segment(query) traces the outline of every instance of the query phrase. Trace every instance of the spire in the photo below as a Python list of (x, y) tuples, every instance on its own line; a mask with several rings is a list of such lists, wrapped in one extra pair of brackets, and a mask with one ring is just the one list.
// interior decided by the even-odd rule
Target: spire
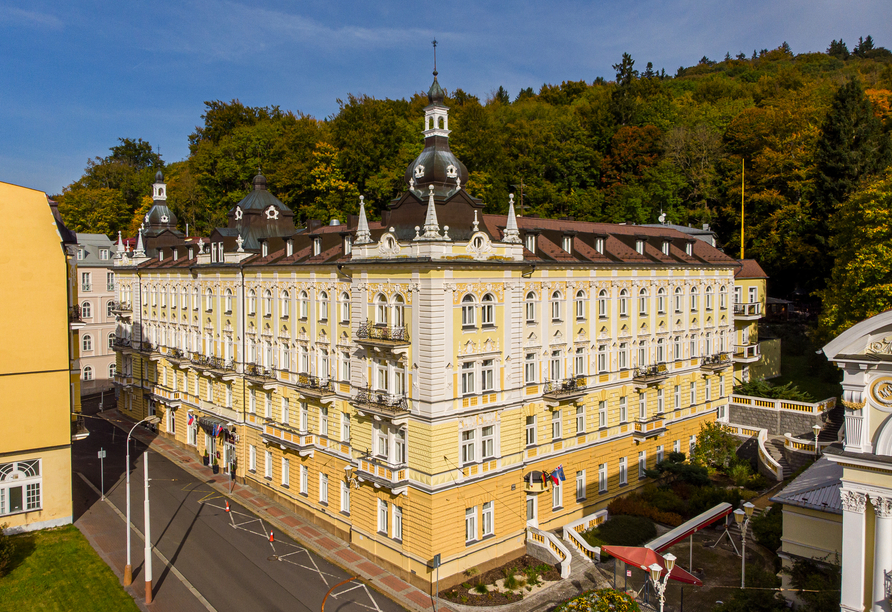
[(434, 185), (429, 185), (429, 198), (423, 232), (422, 240), (437, 240), (441, 239), (439, 231), (439, 226), (436, 213), (436, 207), (434, 199)]
[(143, 242), (143, 228), (141, 227), (138, 234), (138, 240), (136, 248), (134, 255), (137, 257), (143, 257), (146, 255)]
[(514, 194), (509, 194), (509, 208), (506, 228), (503, 237), (503, 242), (519, 244), (521, 241), (516, 219), (514, 204)]
[(116, 253), (115, 258), (120, 259), (125, 251), (125, 248), (123, 243), (121, 231), (119, 229), (118, 234), (118, 239), (116, 245)]
[(359, 220), (356, 235), (356, 245), (364, 244), (368, 244), (372, 242), (364, 205), (364, 196), (360, 194), (360, 203)]

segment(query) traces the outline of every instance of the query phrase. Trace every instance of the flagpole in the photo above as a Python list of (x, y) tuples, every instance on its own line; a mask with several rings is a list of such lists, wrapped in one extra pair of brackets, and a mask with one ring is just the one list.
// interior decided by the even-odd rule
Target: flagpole
[(745, 159), (742, 159), (741, 200), (741, 230), (740, 253), (740, 259), (743, 260), (744, 258), (744, 203), (745, 179)]

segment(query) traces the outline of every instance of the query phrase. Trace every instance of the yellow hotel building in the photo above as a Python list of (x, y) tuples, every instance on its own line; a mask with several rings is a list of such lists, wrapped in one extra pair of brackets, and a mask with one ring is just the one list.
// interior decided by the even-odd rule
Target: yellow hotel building
[(77, 330), (83, 326), (76, 307), (77, 295), (73, 249), (77, 237), (64, 226), (55, 206), (43, 192), (0, 182), (0, 216), (9, 221), (0, 227), (0, 287), (4, 288), (4, 299), (0, 300), (0, 327), (4, 341), (0, 356), (0, 460), (0, 523), (11, 533), (57, 526), (72, 522), (71, 441), (86, 434), (76, 416), (80, 411), (80, 401)]
[[(715, 420), (730, 395), (735, 334), (733, 301), (735, 260), (704, 242), (670, 229), (516, 217), (512, 200), (508, 215), (482, 215), (483, 203), (466, 193), (467, 169), (449, 150), (448, 114), (436, 77), (425, 110), (425, 149), (405, 172), (406, 192), (386, 206), (380, 222), (367, 222), (363, 203), (358, 218), (295, 229), (292, 212), (268, 191), (263, 176), (254, 177), (254, 190), (229, 212), (229, 225), (194, 244), (175, 231), (176, 219), (166, 206), (163, 178), (157, 176), (154, 204), (134, 252), (118, 247), (118, 406), (133, 419), (160, 414), (159, 431), (277, 500), (350, 542), (353, 548), (416, 584), (431, 584), (433, 556), (441, 555), (439, 578), (447, 586), (469, 567), (485, 568), (523, 552), (527, 526), (550, 530), (605, 508), (610, 500), (645, 483), (643, 472), (672, 451), (688, 452), (703, 422)], [(543, 486), (542, 474), (562, 466), (566, 479), (560, 486)]]

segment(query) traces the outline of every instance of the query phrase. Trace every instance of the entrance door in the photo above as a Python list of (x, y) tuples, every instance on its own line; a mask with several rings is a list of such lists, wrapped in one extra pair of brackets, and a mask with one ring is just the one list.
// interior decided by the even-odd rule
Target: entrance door
[(538, 528), (537, 495), (527, 495), (526, 500), (526, 510), (527, 526), (531, 527)]
[(212, 466), (216, 457), (216, 438), (206, 433), (205, 434), (205, 444), (209, 459), (208, 465)]
[(231, 469), (234, 465), (236, 455), (235, 454), (235, 445), (230, 442), (224, 442), (223, 447), (223, 468), (227, 473), (231, 473)]

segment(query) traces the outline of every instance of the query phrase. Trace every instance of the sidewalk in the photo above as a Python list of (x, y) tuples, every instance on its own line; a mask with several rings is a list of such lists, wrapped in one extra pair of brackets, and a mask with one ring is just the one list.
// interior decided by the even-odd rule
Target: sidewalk
[[(139, 428), (132, 436), (222, 494), (233, 499), (307, 548), (353, 575), (358, 576), (369, 585), (406, 608), (416, 612), (455, 612), (439, 599), (435, 609), (430, 595), (404, 581), (350, 549), (347, 543), (290, 512), (248, 486), (234, 483), (231, 494), (229, 477), (222, 474), (214, 475), (211, 469), (203, 465), (192, 454), (160, 436), (154, 438)], [(157, 599), (148, 608), (144, 607), (142, 592), (134, 598), (143, 610), (205, 610), (192, 593), (183, 598), (196, 603), (198, 607), (186, 607), (179, 605), (169, 607)], [(131, 421), (114, 409), (98, 413), (97, 415), (126, 432), (133, 426)], [(105, 504), (94, 504), (98, 511), (114, 512)], [(133, 584), (142, 587), (142, 578), (137, 578), (135, 566)], [(91, 539), (91, 543), (105, 557), (104, 552)], [(111, 520), (108, 516), (95, 518), (97, 522), (104, 518)], [(182, 589), (188, 591), (186, 584), (181, 584)], [(113, 568), (118, 567), (105, 558)], [(159, 562), (159, 567), (163, 567), (163, 562)]]

